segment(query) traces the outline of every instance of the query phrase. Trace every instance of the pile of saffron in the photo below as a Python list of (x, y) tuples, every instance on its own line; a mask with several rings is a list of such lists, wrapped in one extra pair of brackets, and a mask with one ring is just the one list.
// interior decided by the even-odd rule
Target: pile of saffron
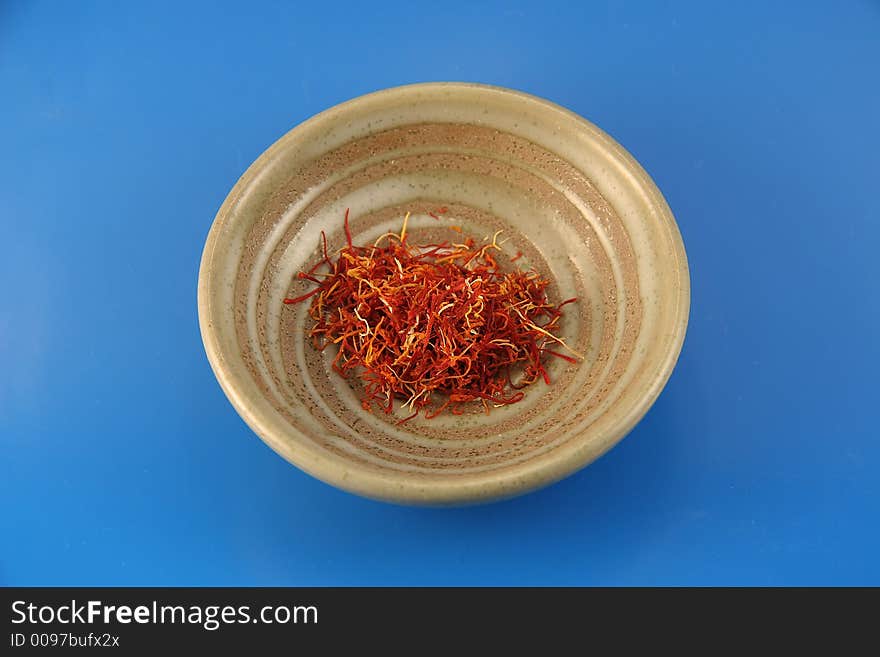
[(309, 316), (315, 322), (309, 333), (317, 349), (338, 346), (331, 368), (345, 378), (357, 375), (363, 382), (363, 408), (371, 411), (375, 405), (390, 414), (397, 399), (413, 413), (400, 421), (407, 422), (423, 411), (429, 420), (447, 409), (453, 414), (462, 415), (464, 404), (479, 402), (488, 414), (491, 407), (516, 403), (525, 396), (521, 389), (542, 378), (549, 386), (550, 380), (544, 365), (547, 355), (576, 363), (582, 358), (557, 335), (563, 306), (577, 300), (570, 299), (551, 305), (545, 292), (549, 284), (534, 271), (501, 271), (496, 258), (501, 252), (496, 235), (480, 247), (473, 239), (416, 246), (407, 243), (407, 214), (400, 234), (384, 234), (371, 246), (353, 245), (347, 210), (343, 221), (347, 243), (333, 260), (328, 256), (326, 237), (322, 232), (323, 256), (310, 270), (297, 275), (317, 286), (301, 296), (285, 299), (284, 304), (297, 304), (310, 299)]

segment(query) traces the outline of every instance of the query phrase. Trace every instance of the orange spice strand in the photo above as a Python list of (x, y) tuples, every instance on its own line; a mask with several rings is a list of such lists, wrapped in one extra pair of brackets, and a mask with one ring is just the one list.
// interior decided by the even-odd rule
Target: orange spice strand
[[(495, 241), (477, 247), (471, 237), (457, 244), (444, 243), (413, 247), (406, 240), (406, 223), (400, 235), (388, 234), (374, 246), (353, 245), (347, 210), (344, 222), (346, 243), (334, 261), (327, 256), (325, 241), (322, 260), (300, 277), (317, 285), (300, 296), (284, 299), (284, 304), (297, 304), (310, 299), (309, 315), (314, 322), (309, 334), (319, 350), (332, 344), (339, 347), (331, 366), (342, 377), (358, 376), (364, 384), (363, 408), (369, 410), (376, 406), (391, 414), (396, 400), (411, 411), (401, 422), (411, 420), (423, 410), (426, 418), (436, 417), (445, 410), (460, 415), (464, 404), (477, 401), (484, 409), (516, 403), (525, 396), (520, 390), (541, 378), (551, 383), (542, 361), (550, 355), (575, 364), (581, 357), (556, 336), (563, 306), (576, 300), (572, 298), (553, 306), (546, 297), (547, 282), (532, 271), (501, 271), (491, 251), (500, 249)], [(559, 353), (560, 345), (573, 355)], [(322, 264), (328, 272), (315, 273)]]

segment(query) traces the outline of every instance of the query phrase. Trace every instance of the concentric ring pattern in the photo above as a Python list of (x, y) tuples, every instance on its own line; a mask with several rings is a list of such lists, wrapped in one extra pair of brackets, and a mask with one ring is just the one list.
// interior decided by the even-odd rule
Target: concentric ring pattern
[[(206, 246), (200, 277), (200, 319), (208, 353), (221, 384), (243, 417), (274, 448), (298, 466), (338, 486), (373, 497), (406, 502), (451, 503), (503, 497), (548, 483), (589, 462), (617, 442), (650, 406), (671, 371), (683, 339), (688, 303), (687, 267), (676, 226), (658, 191), (630, 156), (596, 127), (549, 103), (513, 92), (474, 85), (436, 84), (398, 88), (361, 98), (323, 113), (285, 136), (248, 169), (221, 209)], [(556, 359), (548, 365), (553, 384), (534, 383), (521, 403), (494, 409), (398, 424), (407, 411), (392, 416), (363, 410), (356, 381), (345, 381), (328, 369), (333, 349), (317, 352), (305, 336), (310, 325), (306, 304), (284, 305), (282, 299), (309, 289), (294, 276), (318, 260), (321, 232), (325, 231), (332, 252), (343, 245), (342, 217), (348, 207), (355, 243), (372, 243), (385, 232), (398, 231), (404, 213), (411, 212), (408, 231), (414, 244), (459, 239), (453, 225), (479, 240), (498, 238), (507, 254), (523, 253), (514, 266), (533, 267), (552, 282), (549, 295), (557, 301), (576, 296), (578, 303), (567, 306), (561, 336), (586, 358), (579, 365)], [(449, 209), (438, 219), (431, 215), (440, 205)]]

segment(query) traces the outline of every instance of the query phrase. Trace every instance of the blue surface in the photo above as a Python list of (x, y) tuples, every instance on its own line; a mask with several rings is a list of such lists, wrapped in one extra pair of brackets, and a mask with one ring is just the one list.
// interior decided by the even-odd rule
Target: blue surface
[[(877, 408), (880, 206), (880, 5), (876, 3), (602, 3), (574, 9), (574, 3), (332, 3), (226, 4), (30, 2), (0, 3), (0, 375), (0, 581), (4, 584), (880, 584), (880, 447)], [(447, 79), (480, 81), (518, 88), (556, 101), (596, 122), (628, 148), (656, 180), (677, 217), (689, 255), (693, 289), (691, 321), (681, 360), (659, 401), (628, 439), (591, 467), (544, 491), (492, 506), (441, 510), (397, 507), (363, 500), (311, 479), (282, 460), (251, 433), (221, 393), (203, 353), (196, 315), (196, 279), (202, 246), (214, 214), (239, 175), (269, 144), (303, 119), (350, 97), (400, 83)]]

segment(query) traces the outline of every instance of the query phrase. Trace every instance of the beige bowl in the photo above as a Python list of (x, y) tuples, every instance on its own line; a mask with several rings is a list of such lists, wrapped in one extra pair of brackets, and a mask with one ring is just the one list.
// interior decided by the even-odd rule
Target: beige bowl
[[(235, 185), (216, 216), (202, 256), (198, 290), (199, 321), (207, 355), (221, 386), (240, 415), (269, 446), (299, 468), (332, 485), (371, 498), (404, 503), (453, 504), (486, 501), (516, 495), (556, 481), (595, 460), (628, 433), (656, 399), (674, 367), (684, 338), (689, 310), (689, 279), (684, 247), (670, 209), (648, 175), (621, 146), (587, 120), (544, 100), (511, 90), (473, 84), (439, 83), (391, 88), (335, 106), (294, 128), (260, 156)], [(558, 301), (576, 295), (581, 301), (567, 306), (561, 335), (587, 358), (576, 366), (555, 358), (549, 365), (552, 385), (533, 384), (522, 402), (495, 409), (396, 424), (400, 416), (362, 410), (357, 387), (328, 370), (329, 351), (319, 354), (304, 337), (308, 327), (306, 304), (283, 305), (284, 296), (301, 294), (310, 288), (294, 276), (318, 259), (320, 232), (325, 230), (332, 251), (343, 246), (342, 216), (350, 207), (355, 244), (371, 243), (382, 233), (399, 230), (402, 215), (410, 211), (410, 243), (453, 237), (451, 223), (480, 239), (501, 229), (507, 254), (523, 253), (518, 265), (531, 266), (553, 281), (549, 294)], [(428, 213), (442, 205), (450, 210), (438, 221)]]

